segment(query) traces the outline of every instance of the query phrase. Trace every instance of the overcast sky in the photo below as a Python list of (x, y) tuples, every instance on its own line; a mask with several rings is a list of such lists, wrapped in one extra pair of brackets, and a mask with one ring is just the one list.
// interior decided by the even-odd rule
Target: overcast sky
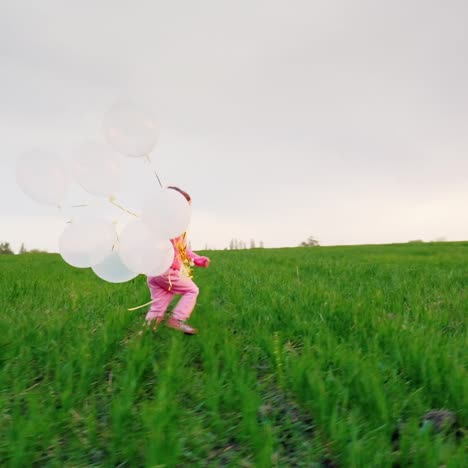
[(296, 245), (312, 234), (324, 245), (339, 244), (403, 242), (413, 239), (468, 240), (468, 3), (464, 0), (270, 0), (152, 1), (86, 0), (80, 2), (4, 0), (0, 7), (0, 121), (1, 137), (0, 170), (0, 240), (54, 250), (64, 223), (54, 210), (32, 202), (17, 188), (14, 173), (16, 157), (31, 147), (51, 148), (67, 158), (78, 141), (100, 135), (102, 115), (117, 98), (126, 97), (143, 100), (153, 107), (160, 123), (160, 141), (152, 159), (163, 181), (187, 189), (195, 200), (191, 233), (193, 248), (225, 248), (231, 238), (263, 240), (266, 247)]

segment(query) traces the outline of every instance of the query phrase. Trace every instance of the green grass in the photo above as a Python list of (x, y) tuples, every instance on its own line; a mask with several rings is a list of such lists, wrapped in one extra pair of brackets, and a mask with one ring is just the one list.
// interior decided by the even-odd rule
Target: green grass
[[(468, 424), (467, 379), (468, 243), (455, 243), (209, 252), (213, 266), (195, 273), (201, 292), (191, 323), (200, 329), (199, 336), (189, 337), (167, 328), (139, 335), (145, 311), (129, 312), (127, 308), (149, 301), (144, 277), (122, 285), (111, 285), (96, 278), (89, 270), (72, 269), (56, 255), (0, 256), (0, 465), (16, 467), (35, 466), (332, 466), (466, 466), (466, 428)], [(456, 413), (460, 428), (458, 435), (422, 430), (418, 424), (426, 411), (443, 408)], [(398, 443), (391, 443), (397, 426), (400, 434)]]

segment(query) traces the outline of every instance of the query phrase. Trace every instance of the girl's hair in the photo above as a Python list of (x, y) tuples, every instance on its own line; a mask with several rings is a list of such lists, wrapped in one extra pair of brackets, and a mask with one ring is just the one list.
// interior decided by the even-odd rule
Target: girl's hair
[(190, 203), (191, 202), (191, 198), (190, 195), (186, 192), (175, 186), (169, 186), (166, 188), (175, 190), (184, 196), (187, 201), (188, 202)]

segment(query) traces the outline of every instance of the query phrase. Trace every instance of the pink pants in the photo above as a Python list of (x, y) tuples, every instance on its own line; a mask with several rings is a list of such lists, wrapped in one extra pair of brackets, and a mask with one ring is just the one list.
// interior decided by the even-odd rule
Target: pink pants
[(189, 278), (180, 275), (180, 271), (170, 269), (166, 274), (155, 277), (148, 277), (148, 285), (151, 292), (151, 299), (155, 300), (146, 316), (146, 320), (149, 321), (163, 317), (175, 294), (182, 296), (172, 313), (173, 317), (178, 320), (187, 320), (190, 316), (196, 304), (199, 289), (195, 283)]

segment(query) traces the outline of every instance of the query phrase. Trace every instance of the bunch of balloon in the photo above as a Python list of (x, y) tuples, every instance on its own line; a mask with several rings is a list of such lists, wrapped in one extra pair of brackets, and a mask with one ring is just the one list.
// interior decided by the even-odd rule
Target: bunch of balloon
[(152, 113), (132, 102), (120, 101), (113, 105), (105, 114), (103, 121), (104, 141), (87, 141), (79, 145), (68, 162), (55, 154), (42, 149), (28, 150), (17, 159), (17, 183), (27, 196), (40, 203), (61, 207), (68, 194), (70, 187), (75, 183), (90, 195), (124, 211), (127, 215), (121, 230), (117, 230), (116, 222), (95, 215), (81, 214), (69, 221), (59, 238), (59, 251), (66, 263), (78, 268), (91, 268), (96, 275), (106, 281), (114, 283), (126, 282), (140, 275), (157, 276), (169, 269), (173, 261), (174, 251), (170, 241), (185, 232), (190, 222), (191, 212), (190, 206), (182, 195), (176, 191), (163, 188), (158, 176), (159, 187), (143, 203), (139, 212), (133, 212), (125, 208), (125, 204), (117, 201), (116, 195), (121, 188), (125, 175), (122, 165), (123, 158), (143, 158), (149, 161), (158, 141), (158, 125)]

